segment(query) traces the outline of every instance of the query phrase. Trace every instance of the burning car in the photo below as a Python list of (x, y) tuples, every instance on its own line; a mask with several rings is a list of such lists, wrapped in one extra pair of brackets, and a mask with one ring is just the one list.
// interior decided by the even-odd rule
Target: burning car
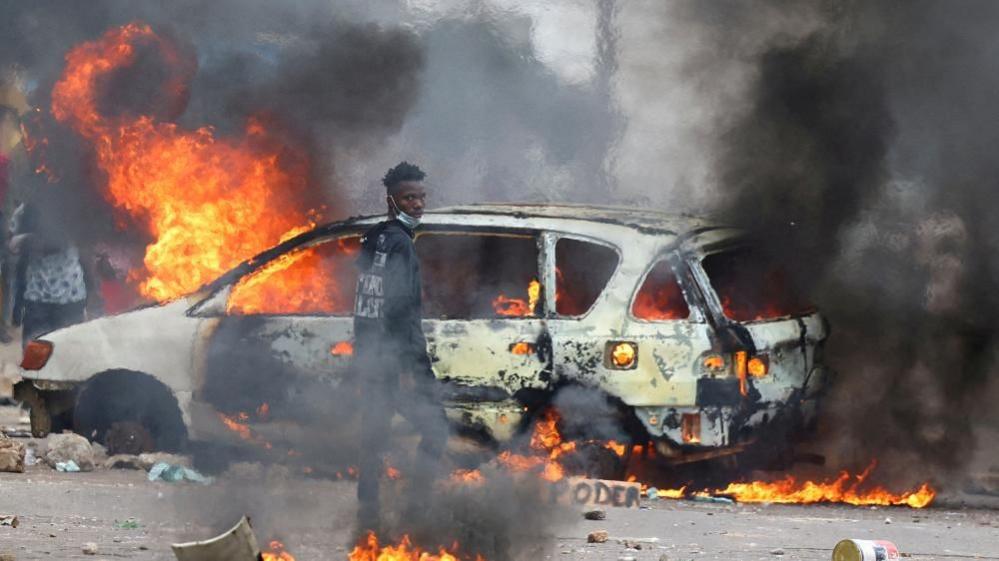
[[(583, 388), (602, 397), (632, 442), (652, 442), (660, 455), (678, 463), (737, 453), (776, 434), (783, 438), (811, 420), (828, 374), (820, 358), (828, 329), (819, 313), (798, 298), (777, 268), (748, 243), (742, 232), (695, 218), (608, 207), (507, 204), (447, 208), (427, 213), (415, 241), (425, 278), (424, 328), (437, 377), (444, 383), (447, 414), (458, 431), (495, 443), (510, 441), (566, 387)], [(31, 405), (32, 430), (38, 435), (66, 426), (97, 440), (113, 439), (118, 426), (138, 427), (156, 448), (179, 448), (189, 439), (202, 439), (206, 420), (240, 426), (294, 409), (309, 387), (335, 387), (350, 376), (354, 259), (362, 232), (382, 217), (361, 217), (321, 226), (298, 235), (249, 260), (194, 293), (165, 303), (52, 331), (26, 346), (17, 396)]]

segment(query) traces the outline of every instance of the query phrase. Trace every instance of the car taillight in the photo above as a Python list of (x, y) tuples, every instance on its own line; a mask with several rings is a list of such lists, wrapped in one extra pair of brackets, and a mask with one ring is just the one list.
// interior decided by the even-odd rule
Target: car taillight
[(606, 362), (608, 367), (622, 370), (635, 368), (637, 364), (637, 344), (630, 342), (617, 341), (607, 342)]
[(705, 369), (711, 372), (720, 372), (724, 370), (726, 365), (724, 357), (718, 354), (711, 354), (704, 357), (702, 362), (704, 369)]
[(44, 367), (52, 353), (53, 349), (53, 345), (51, 342), (42, 340), (30, 340), (24, 349), (22, 360), (20, 365), (22, 369), (29, 370), (38, 370)]

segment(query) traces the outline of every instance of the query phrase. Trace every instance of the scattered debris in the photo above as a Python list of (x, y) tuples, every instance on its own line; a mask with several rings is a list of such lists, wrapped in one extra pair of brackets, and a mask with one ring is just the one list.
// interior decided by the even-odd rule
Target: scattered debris
[(10, 439), (0, 434), (0, 472), (9, 472), (24, 473), (25, 457), (26, 452), (24, 444)]
[(660, 540), (656, 537), (645, 538), (629, 537), (623, 537), (619, 538), (614, 538), (616, 542), (634, 549), (641, 549), (640, 544), (657, 544)]
[(19, 518), (15, 515), (0, 515), (0, 526), (9, 526), (13, 528), (17, 528), (19, 524)]
[(32, 436), (29, 430), (24, 428), (7, 426), (0, 429), (0, 433), (8, 437), (13, 438), (29, 438)]
[(597, 530), (588, 534), (587, 539), (587, 543), (605, 543), (609, 538), (609, 532), (605, 530)]
[(696, 502), (700, 502), (716, 504), (726, 504), (730, 505), (736, 502), (730, 498), (724, 497), (707, 495), (703, 495), (697, 494), (692, 497), (692, 500)]
[(892, 524), (892, 520), (890, 517), (886, 517), (884, 521), (884, 524), (888, 525)]
[(119, 529), (137, 529), (142, 528), (137, 519), (133, 518), (129, 518), (122, 521), (115, 520), (114, 524), (114, 528)]
[(142, 469), (146, 471), (150, 471), (154, 465), (161, 462), (173, 465), (180, 465), (186, 467), (192, 467), (190, 458), (174, 454), (159, 452), (153, 453), (143, 453), (138, 455), (139, 461)]
[(221, 535), (207, 540), (172, 545), (173, 552), (178, 561), (257, 561), (260, 557), (260, 549), (251, 528), (247, 517), (243, 516), (233, 528)]
[(94, 542), (88, 542), (83, 544), (82, 549), (83, 554), (88, 555), (95, 555), (99, 552), (98, 545)]
[(781, 556), (785, 555), (785, 550), (781, 548), (775, 548), (770, 551), (770, 554), (773, 555), (777, 556)]
[(95, 466), (102, 463), (108, 459), (109, 454), (107, 448), (101, 444), (97, 442), (93, 442), (91, 445)]
[(899, 559), (901, 556), (896, 545), (889, 541), (881, 540), (845, 539), (837, 543), (833, 551), (833, 559), (848, 561), (873, 561), (883, 559)]
[(94, 451), (90, 443), (85, 437), (71, 433), (49, 435), (47, 450), (44, 457), (45, 462), (52, 467), (58, 469), (57, 463), (72, 461), (82, 471), (89, 472), (95, 468)]
[(137, 455), (123, 454), (116, 454), (106, 459), (103, 464), (105, 469), (122, 469), (145, 470), (143, 467), (143, 463)]
[(598, 509), (596, 510), (591, 510), (584, 513), (584, 518), (588, 520), (606, 520), (606, 511)]
[(169, 482), (178, 482), (184, 480), (195, 482), (207, 485), (213, 482), (213, 478), (205, 476), (193, 469), (180, 465), (169, 464), (165, 462), (160, 462), (152, 466), (147, 477), (149, 481), (155, 481), (159, 480)]
[(73, 460), (69, 460), (64, 462), (57, 462), (55, 465), (55, 469), (60, 472), (80, 472), (81, 468)]

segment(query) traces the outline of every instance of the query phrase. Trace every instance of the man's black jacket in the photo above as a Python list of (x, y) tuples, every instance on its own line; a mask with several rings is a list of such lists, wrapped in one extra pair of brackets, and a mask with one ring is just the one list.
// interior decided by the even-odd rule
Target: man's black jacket
[(419, 262), (413, 242), (413, 232), (396, 219), (377, 224), (366, 232), (361, 241), (361, 251), (357, 261), (359, 272), (355, 301), (354, 319), (355, 352), (359, 360), (372, 361), (385, 365), (397, 361), (398, 368), (410, 370), (415, 374), (433, 376), (421, 326), (422, 308), (422, 288)]

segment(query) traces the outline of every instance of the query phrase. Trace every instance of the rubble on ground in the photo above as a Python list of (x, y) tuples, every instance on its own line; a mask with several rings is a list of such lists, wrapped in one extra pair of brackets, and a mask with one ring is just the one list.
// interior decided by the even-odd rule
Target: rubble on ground
[(122, 469), (145, 470), (142, 460), (137, 455), (125, 454), (116, 454), (106, 459), (103, 463), (103, 467), (106, 469)]
[(609, 538), (609, 532), (605, 530), (597, 530), (588, 534), (587, 539), (587, 543), (605, 543)]
[(49, 435), (44, 461), (51, 467), (56, 468), (59, 463), (65, 464), (71, 461), (79, 467), (80, 471), (92, 471), (95, 467), (95, 454), (90, 442), (85, 437), (72, 433)]
[(25, 459), (25, 445), (0, 434), (0, 472), (12, 472), (21, 473), (24, 471)]
[(175, 454), (160, 452), (154, 452), (150, 453), (143, 453), (138, 455), (138, 459), (141, 467), (144, 471), (149, 471), (152, 467), (158, 463), (165, 463), (173, 465), (178, 465), (186, 467), (192, 467), (191, 459), (189, 457)]

